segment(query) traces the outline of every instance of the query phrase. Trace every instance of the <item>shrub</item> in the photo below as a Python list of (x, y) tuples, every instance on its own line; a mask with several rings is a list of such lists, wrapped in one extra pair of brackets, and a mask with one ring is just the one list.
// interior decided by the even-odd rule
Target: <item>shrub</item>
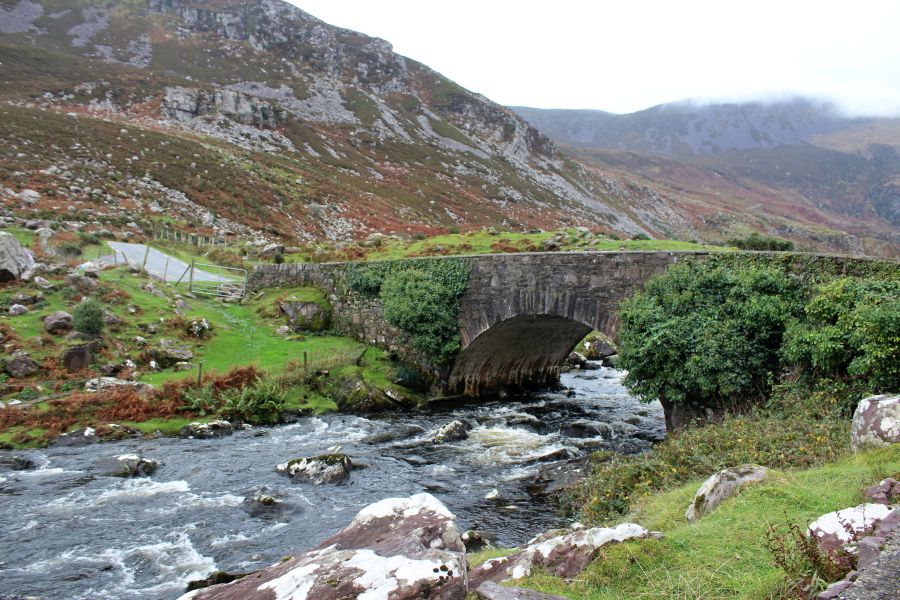
[(671, 434), (662, 442), (646, 453), (628, 456), (610, 452), (600, 452), (592, 456), (590, 473), (562, 502), (566, 511), (594, 523), (616, 518), (627, 513), (633, 501), (711, 474), (722, 469), (748, 463), (779, 469), (806, 468), (832, 461), (849, 451), (846, 420), (785, 419), (777, 416), (744, 415), (739, 417), (727, 417), (722, 422)]
[(800, 314), (802, 307), (801, 289), (797, 282), (778, 269), (753, 265), (741, 267), (691, 261), (673, 266), (665, 273), (650, 280), (645, 290), (622, 304), (619, 338), (620, 366), (629, 372), (624, 382), (631, 391), (648, 401), (659, 399), (668, 413), (675, 403), (693, 409), (743, 408), (768, 397), (774, 377), (779, 367), (779, 352), (787, 323)]
[(273, 255), (272, 260), (273, 264), (283, 264), (284, 262), (284, 257), (282, 253), (281, 252), (277, 252)]
[(76, 258), (82, 256), (82, 251), (81, 246), (75, 243), (71, 242), (67, 242), (57, 247), (57, 252), (60, 256), (72, 258)]
[(79, 246), (84, 247), (90, 245), (100, 245), (102, 242), (101, 238), (96, 234), (83, 232), (78, 233), (79, 242)]
[(641, 232), (636, 234), (632, 236), (631, 240), (650, 240), (653, 238), (651, 238), (646, 234)]
[(900, 389), (900, 281), (879, 279), (857, 279), (843, 277), (818, 286), (814, 295), (804, 309), (804, 319), (794, 322), (787, 330), (782, 354), (786, 362), (802, 374), (803, 381), (813, 382), (825, 380), (859, 389), (857, 395), (843, 408), (851, 413), (861, 394), (887, 392)]
[[(823, 551), (813, 536), (807, 535), (807, 528), (793, 523), (782, 526), (769, 525), (766, 532), (766, 547), (772, 558), (773, 563), (784, 571), (789, 580), (787, 597), (808, 598), (826, 588), (829, 583), (842, 579), (857, 566), (858, 560), (856, 556), (843, 548), (833, 552)], [(851, 542), (856, 542), (862, 536), (850, 527), (848, 531)]]
[(281, 382), (276, 378), (267, 376), (257, 379), (253, 385), (244, 387), (240, 389), (230, 389), (223, 393), (223, 401), (222, 414), (227, 418), (239, 419), (245, 422), (256, 424), (275, 424), (279, 422), (286, 402), (286, 393)]
[(794, 250), (794, 244), (792, 241), (770, 236), (764, 236), (754, 232), (745, 238), (734, 238), (729, 240), (728, 244), (744, 250), (763, 251), (790, 251)]
[(87, 299), (77, 305), (73, 312), (73, 325), (75, 330), (82, 333), (95, 335), (101, 333), (103, 328), (104, 323), (103, 319), (104, 315), (103, 309), (100, 303), (92, 299)]

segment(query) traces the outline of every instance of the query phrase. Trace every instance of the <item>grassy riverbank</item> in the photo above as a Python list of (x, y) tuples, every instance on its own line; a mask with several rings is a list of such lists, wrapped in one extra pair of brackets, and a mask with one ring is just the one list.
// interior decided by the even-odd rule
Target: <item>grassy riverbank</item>
[[(608, 546), (588, 569), (570, 583), (542, 573), (517, 581), (515, 585), (578, 599), (602, 600), (639, 599), (643, 600), (676, 598), (706, 600), (788, 598), (785, 573), (774, 564), (766, 545), (766, 532), (769, 527), (793, 523), (805, 526), (824, 513), (856, 505), (862, 501), (862, 489), (900, 471), (900, 446), (854, 454), (844, 454), (841, 458), (815, 467), (795, 470), (773, 470), (763, 482), (749, 487), (695, 524), (689, 524), (683, 514), (705, 477), (698, 477), (667, 491), (641, 497), (632, 506), (628, 514), (607, 523), (631, 521), (665, 534), (662, 540), (646, 540)], [(476, 563), (506, 552), (491, 551), (470, 556), (470, 562)]]

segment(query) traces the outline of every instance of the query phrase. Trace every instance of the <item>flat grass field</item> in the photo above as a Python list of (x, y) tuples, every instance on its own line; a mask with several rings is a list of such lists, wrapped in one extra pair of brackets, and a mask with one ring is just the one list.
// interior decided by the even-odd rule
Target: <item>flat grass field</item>
[[(755, 600), (777, 596), (786, 579), (782, 570), (774, 565), (765, 544), (767, 528), (771, 525), (799, 524), (804, 527), (822, 514), (862, 503), (862, 490), (884, 478), (900, 472), (900, 447), (895, 446), (859, 453), (817, 468), (785, 472), (771, 471), (766, 481), (748, 487), (737, 496), (724, 502), (713, 512), (694, 524), (687, 523), (684, 512), (701, 483), (700, 479), (670, 491), (646, 498), (621, 522), (630, 521), (663, 533), (662, 540), (650, 539), (606, 546), (591, 566), (570, 583), (545, 574), (537, 574), (512, 584), (577, 599), (608, 600), (634, 599), (638, 600), (691, 599), (715, 600), (736, 599)], [(470, 556), (470, 564), (479, 563), (509, 551), (490, 551)]]

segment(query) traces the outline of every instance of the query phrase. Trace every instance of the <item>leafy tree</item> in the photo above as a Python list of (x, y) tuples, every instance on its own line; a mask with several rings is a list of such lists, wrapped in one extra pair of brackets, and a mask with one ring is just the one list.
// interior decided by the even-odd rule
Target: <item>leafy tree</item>
[(632, 391), (648, 401), (659, 398), (668, 414), (676, 404), (693, 409), (742, 407), (767, 397), (779, 362), (779, 352), (787, 323), (801, 314), (802, 300), (800, 284), (779, 269), (766, 266), (744, 266), (692, 261), (676, 265), (648, 282), (645, 290), (623, 303), (620, 315), (621, 325), (619, 333), (620, 365), (629, 372), (624, 382)]
[(794, 323), (788, 328), (782, 353), (785, 360), (808, 378), (854, 382), (863, 394), (900, 390), (900, 281), (879, 279), (858, 279), (845, 277), (820, 285), (805, 308), (805, 318)]
[(87, 299), (77, 305), (73, 312), (73, 325), (76, 331), (83, 333), (96, 335), (101, 333), (104, 324), (103, 317), (104, 317), (102, 305), (94, 299)]

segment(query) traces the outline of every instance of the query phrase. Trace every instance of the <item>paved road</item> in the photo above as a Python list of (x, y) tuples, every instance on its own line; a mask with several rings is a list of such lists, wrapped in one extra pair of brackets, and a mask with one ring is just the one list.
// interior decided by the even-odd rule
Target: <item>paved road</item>
[[(145, 269), (154, 276), (169, 282), (176, 282), (190, 265), (151, 247), (147, 259)], [(129, 264), (139, 266), (143, 263), (147, 247), (143, 244), (138, 244), (118, 242), (107, 242), (116, 254), (116, 260), (112, 255), (101, 257), (101, 261), (108, 264), (115, 262), (121, 263), (123, 255)], [(239, 279), (236, 277), (231, 277), (208, 272), (195, 268), (193, 277), (193, 281), (218, 282), (231, 282)], [(186, 274), (184, 281), (189, 277)]]

